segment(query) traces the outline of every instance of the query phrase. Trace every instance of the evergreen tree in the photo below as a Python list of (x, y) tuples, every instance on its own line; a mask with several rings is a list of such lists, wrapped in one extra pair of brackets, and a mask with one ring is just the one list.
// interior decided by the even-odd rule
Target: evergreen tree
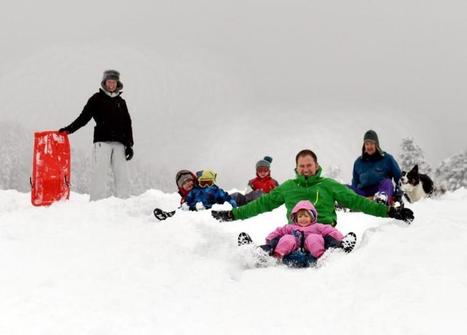
[(91, 153), (86, 153), (80, 150), (74, 149), (72, 146), (71, 151), (71, 190), (78, 193), (89, 193), (89, 187), (91, 175)]
[(447, 190), (452, 191), (458, 189), (462, 187), (467, 187), (467, 149), (465, 151), (448, 158), (444, 160), (436, 170), (435, 173), (435, 177), (438, 184), (443, 188)]
[[(0, 121), (0, 157), (1, 161), (0, 168), (0, 189), (14, 189), (23, 192), (30, 192), (31, 188), (30, 183), (30, 179), (32, 172), (33, 151), (34, 139), (34, 131), (27, 129), (17, 122), (9, 121)], [(129, 176), (130, 190), (131, 194), (136, 195), (140, 194), (149, 189), (173, 190), (176, 188), (174, 184), (174, 172), (159, 168), (158, 171), (153, 167), (141, 163), (139, 157), (136, 157), (129, 162)], [(89, 186), (91, 178), (92, 168), (92, 153), (87, 151), (78, 150), (71, 147), (71, 190), (80, 193), (89, 193)], [(109, 181), (109, 196), (114, 186)], [(113, 173), (109, 169), (109, 176)]]
[(15, 189), (22, 192), (26, 192), (30, 191), (30, 179), (32, 171), (33, 132), (27, 130), (22, 126), (16, 122), (2, 121), (0, 124), (0, 143), (3, 143), (0, 147), (0, 157), (1, 161), (0, 168), (0, 189)]
[(401, 147), (401, 152), (399, 156), (399, 163), (402, 170), (407, 171), (411, 170), (414, 166), (414, 165), (418, 164), (419, 169), (420, 173), (429, 174), (433, 171), (432, 170), (428, 163), (425, 161), (424, 154), (421, 148), (415, 143), (413, 138), (407, 137), (402, 140)]

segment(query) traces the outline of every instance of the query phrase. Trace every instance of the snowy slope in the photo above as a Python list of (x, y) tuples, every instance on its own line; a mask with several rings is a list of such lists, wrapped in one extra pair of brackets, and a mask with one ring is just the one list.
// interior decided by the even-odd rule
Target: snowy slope
[(86, 195), (72, 194), (70, 201), (59, 203), (48, 208), (35, 208), (30, 205), (29, 194), (0, 190), (0, 334), (270, 334), (293, 333), (328, 334), (338, 332), (350, 334), (436, 334), (449, 329), (461, 334), (467, 330), (465, 322), (467, 290), (467, 190), (463, 189), (439, 199), (427, 200), (411, 205), (417, 218), (411, 226), (389, 219), (381, 219), (357, 213), (340, 213), (338, 227), (342, 232), (355, 231), (360, 239), (356, 250), (348, 255), (337, 252), (327, 253), (315, 269), (293, 270), (280, 266), (261, 269), (249, 269), (244, 265), (251, 261), (245, 249), (236, 247), (236, 236), (241, 231), (248, 231), (258, 243), (276, 226), (284, 224), (284, 207), (243, 222), (220, 223), (211, 218), (209, 212), (182, 213), (162, 223), (156, 223), (151, 213), (153, 207), (176, 208), (179, 196), (154, 190), (125, 201), (113, 198), (90, 203)]

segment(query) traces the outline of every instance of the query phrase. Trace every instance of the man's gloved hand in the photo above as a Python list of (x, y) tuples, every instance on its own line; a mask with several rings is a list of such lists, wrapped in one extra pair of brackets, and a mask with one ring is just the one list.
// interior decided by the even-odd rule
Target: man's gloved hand
[(128, 161), (132, 159), (134, 154), (134, 152), (132, 148), (133, 147), (128, 146), (125, 148), (125, 152), (126, 160)]
[(402, 207), (394, 208), (396, 207), (390, 207), (388, 213), (388, 217), (390, 217), (398, 220), (402, 220), (406, 222), (407, 223), (411, 223), (414, 219), (414, 215), (413, 211), (408, 208)]
[(211, 214), (216, 220), (223, 222), (228, 221), (233, 221), (234, 219), (232, 211), (228, 210), (221, 210), (219, 211), (213, 210), (212, 209)]

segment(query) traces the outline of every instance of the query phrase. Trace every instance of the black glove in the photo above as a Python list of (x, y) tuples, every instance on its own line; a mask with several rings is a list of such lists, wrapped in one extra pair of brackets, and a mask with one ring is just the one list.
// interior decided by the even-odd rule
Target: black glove
[(125, 152), (126, 160), (128, 161), (132, 159), (134, 154), (134, 152), (132, 148), (133, 147), (128, 146), (125, 148)]
[(65, 128), (61, 128), (57, 131), (60, 133), (64, 132), (65, 133), (69, 134), (70, 132), (67, 127), (63, 127)]
[(223, 210), (219, 211), (213, 210), (212, 209), (211, 214), (216, 220), (223, 222), (228, 221), (233, 221), (234, 219), (232, 211), (228, 210), (228, 211)]
[(402, 220), (408, 223), (411, 223), (414, 219), (414, 215), (413, 211), (408, 208), (402, 207), (394, 208), (396, 207), (390, 207), (388, 213), (388, 217), (390, 217), (398, 220)]

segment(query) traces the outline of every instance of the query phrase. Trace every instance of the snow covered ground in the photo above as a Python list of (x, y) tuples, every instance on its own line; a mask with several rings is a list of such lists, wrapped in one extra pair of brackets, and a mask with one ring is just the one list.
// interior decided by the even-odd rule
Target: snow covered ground
[(325, 254), (316, 268), (294, 270), (281, 266), (258, 269), (247, 268), (246, 263), (252, 263), (244, 249), (236, 246), (237, 233), (247, 230), (258, 243), (272, 229), (285, 223), (285, 209), (281, 208), (246, 221), (220, 223), (211, 218), (209, 212), (182, 213), (164, 222), (156, 222), (152, 215), (153, 207), (175, 208), (179, 200), (178, 195), (153, 190), (125, 201), (113, 198), (90, 203), (87, 195), (71, 194), (71, 200), (45, 208), (36, 208), (30, 205), (29, 194), (0, 190), (0, 334), (290, 334), (298, 332), (308, 334), (437, 334), (450, 330), (462, 335), (467, 329), (467, 194), (467, 190), (463, 189), (436, 199), (425, 200), (410, 206), (417, 216), (412, 225), (368, 216), (358, 213), (340, 213), (338, 227), (342, 232), (355, 231), (359, 237), (356, 249), (349, 255), (336, 251)]

